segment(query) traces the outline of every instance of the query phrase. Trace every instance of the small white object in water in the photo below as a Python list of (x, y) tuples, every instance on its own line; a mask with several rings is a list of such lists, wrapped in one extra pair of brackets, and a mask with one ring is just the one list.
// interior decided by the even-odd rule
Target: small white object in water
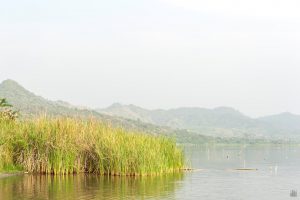
[(275, 175), (277, 175), (277, 171), (278, 167), (277, 165), (274, 167)]

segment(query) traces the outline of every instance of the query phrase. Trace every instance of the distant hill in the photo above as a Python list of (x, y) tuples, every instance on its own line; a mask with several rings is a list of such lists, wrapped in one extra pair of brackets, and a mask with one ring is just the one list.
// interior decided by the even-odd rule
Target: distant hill
[(95, 109), (100, 113), (104, 113), (113, 116), (118, 116), (134, 120), (139, 120), (143, 122), (151, 123), (162, 126), (167, 126), (181, 129), (185, 129), (198, 134), (221, 137), (261, 137), (275, 138), (298, 137), (300, 138), (300, 116), (287, 113), (255, 119), (247, 116), (232, 108), (226, 107), (220, 107), (213, 109), (209, 109), (193, 107), (189, 107), (166, 110), (158, 109), (160, 110), (150, 110), (132, 105), (113, 104), (112, 106), (104, 109)]
[(4, 80), (0, 85), (0, 98), (6, 98), (10, 104), (14, 105), (14, 109), (20, 111), (21, 118), (30, 118), (35, 117), (41, 115), (46, 115), (51, 117), (60, 116), (74, 117), (85, 118), (95, 118), (112, 124), (112, 125), (136, 131), (141, 131), (152, 134), (165, 135), (171, 136), (177, 138), (179, 142), (202, 142), (212, 140), (212, 138), (197, 135), (189, 132), (185, 130), (175, 129), (165, 126), (159, 126), (152, 124), (130, 119), (114, 116), (99, 113), (93, 110), (82, 108), (77, 107), (72, 105), (67, 102), (61, 101), (52, 101), (36, 95), (26, 89), (16, 82), (12, 80)]
[(14, 109), (19, 110), (22, 118), (28, 118), (40, 115), (47, 114), (47, 116), (64, 116), (86, 118), (96, 118), (101, 120), (126, 129), (141, 131), (152, 134), (166, 135), (174, 137), (180, 142), (197, 143), (216, 141), (227, 141), (248, 139), (275, 139), (300, 138), (300, 116), (286, 113), (254, 119), (247, 116), (232, 108), (226, 107), (221, 107), (213, 109), (209, 109), (193, 107), (189, 107), (165, 110), (161, 109), (155, 110), (149, 110), (133, 105), (114, 104), (107, 108), (94, 110), (75, 106), (63, 101), (52, 101), (36, 95), (29, 91), (13, 80), (5, 80), (0, 85), (0, 98), (6, 98), (14, 107)]
[(66, 116), (77, 116), (82, 117), (95, 116), (99, 118), (103, 117), (103, 115), (93, 111), (85, 109), (79, 109), (65, 102), (61, 101), (51, 101), (39, 96), (38, 96), (24, 88), (16, 82), (12, 80), (4, 80), (0, 85), (0, 97), (5, 98), (13, 105), (15, 109), (19, 110), (23, 116), (27, 117), (45, 114), (46, 112), (48, 115), (55, 116), (59, 115)]
[(117, 103), (112, 104), (112, 105), (105, 109), (96, 109), (97, 112), (105, 114), (112, 116), (117, 116), (129, 119), (142, 121), (148, 123), (156, 123), (151, 117), (151, 111), (138, 107), (134, 105), (124, 105)]
[(104, 109), (96, 109), (98, 112), (113, 116), (118, 116), (135, 120), (139, 120), (143, 122), (151, 123), (162, 126), (167, 126), (182, 129), (186, 129), (201, 134), (213, 136), (226, 137), (241, 137), (248, 133), (257, 136), (262, 132), (257, 125), (256, 121), (231, 108), (225, 107), (221, 107), (213, 109), (209, 109), (193, 107), (187, 108), (189, 107), (166, 110), (158, 109), (160, 110), (148, 110), (132, 105), (113, 104), (112, 106)]
[(300, 115), (296, 115), (291, 113), (286, 112), (280, 114), (263, 117), (256, 119), (264, 123), (266, 127), (267, 127), (271, 130), (283, 134), (287, 132), (289, 133), (298, 134), (300, 133)]

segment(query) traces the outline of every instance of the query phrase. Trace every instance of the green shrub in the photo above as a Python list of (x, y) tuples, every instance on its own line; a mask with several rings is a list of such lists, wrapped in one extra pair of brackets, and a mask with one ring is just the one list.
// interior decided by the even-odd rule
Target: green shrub
[(0, 120), (3, 121), (10, 121), (15, 120), (18, 116), (18, 112), (11, 109), (9, 109), (13, 106), (9, 104), (6, 99), (0, 98)]

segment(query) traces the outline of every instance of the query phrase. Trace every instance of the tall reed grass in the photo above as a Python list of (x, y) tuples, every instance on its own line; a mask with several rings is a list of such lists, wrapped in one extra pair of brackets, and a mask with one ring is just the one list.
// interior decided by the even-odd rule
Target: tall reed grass
[(50, 119), (42, 117), (37, 119), (24, 121), (0, 122), (0, 170), (19, 169), (32, 173), (54, 174), (87, 173), (95, 173), (104, 175), (147, 175), (158, 174), (177, 171), (184, 167), (184, 158), (182, 150), (176, 146), (175, 141), (164, 137), (159, 137), (148, 135), (141, 133), (129, 132), (119, 128), (114, 128), (107, 124), (102, 123), (96, 120), (84, 120), (65, 118)]

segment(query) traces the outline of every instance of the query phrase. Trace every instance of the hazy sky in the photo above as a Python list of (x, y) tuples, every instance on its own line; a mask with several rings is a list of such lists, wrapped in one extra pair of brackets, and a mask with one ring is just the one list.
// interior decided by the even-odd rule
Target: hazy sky
[(134, 104), (148, 108), (168, 108), (184, 106), (214, 107), (219, 106), (231, 106), (251, 116), (258, 116), (287, 111), (300, 114), (300, 0), (254, 0), (250, 1), (238, 0), (130, 0), (126, 1), (116, 0), (105, 1), (93, 0), (80, 1), (76, 0), (12, 0), (8, 1), (0, 0), (0, 81), (8, 78), (16, 80), (28, 89), (51, 100), (62, 99), (77, 105), (86, 105), (92, 107), (104, 107), (116, 102), (127, 104)]

